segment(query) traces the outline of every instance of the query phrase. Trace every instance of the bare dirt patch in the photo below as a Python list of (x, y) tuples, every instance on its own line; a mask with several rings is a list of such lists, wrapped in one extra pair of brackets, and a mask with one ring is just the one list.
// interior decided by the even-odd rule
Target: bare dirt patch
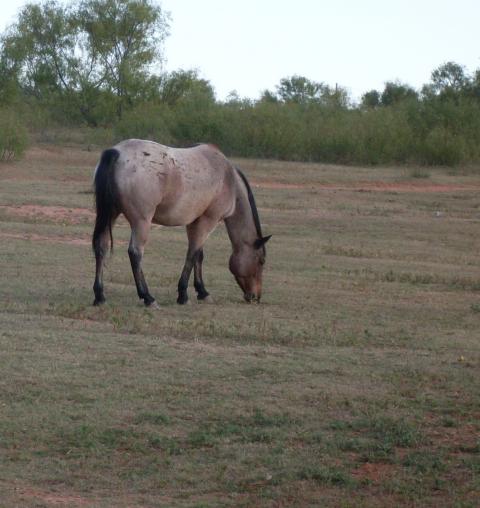
[[(468, 453), (477, 453), (479, 442), (480, 434), (478, 426), (472, 423), (459, 421), (454, 427), (436, 426), (430, 431), (429, 436), (432, 441), (435, 445), (449, 449), (451, 453), (457, 454)], [(479, 421), (480, 415), (474, 415), (471, 416), (472, 421)], [(431, 419), (435, 422), (435, 417)]]
[(49, 236), (36, 234), (26, 233), (0, 233), (0, 238), (10, 239), (14, 239), (32, 241), (40, 241), (56, 243), (63, 243), (75, 245), (90, 245), (91, 240), (86, 238), (79, 238), (56, 236)]
[(78, 224), (87, 222), (93, 222), (95, 215), (93, 211), (85, 208), (68, 208), (57, 206), (24, 205), (20, 206), (14, 206), (0, 205), (0, 210), (4, 210), (7, 214), (15, 216), (24, 217), (31, 219), (47, 219), (56, 223)]
[(94, 500), (82, 496), (76, 493), (63, 491), (55, 489), (50, 490), (39, 488), (35, 486), (21, 482), (17, 480), (11, 481), (6, 481), (0, 480), (0, 490), (12, 504), (7, 502), (8, 506), (33, 506), (32, 502), (37, 506), (62, 506), (75, 507), (92, 506)]
[(480, 187), (473, 185), (443, 184), (435, 184), (419, 182), (388, 182), (377, 181), (373, 182), (360, 183), (352, 187), (354, 191), (361, 191), (388, 192), (408, 192), (431, 193), (441, 193), (459, 191), (469, 191), (480, 190)]
[(352, 183), (351, 185), (323, 184), (314, 183), (298, 184), (269, 181), (252, 181), (254, 187), (273, 189), (299, 189), (304, 190), (308, 189), (321, 190), (344, 191), (371, 192), (405, 192), (428, 193), (443, 193), (459, 191), (479, 191), (480, 187), (475, 185), (439, 184), (435, 184), (419, 182), (386, 182), (382, 181), (362, 182)]
[(48, 493), (43, 491), (31, 489), (24, 489), (19, 494), (20, 499), (28, 499), (37, 501), (42, 503), (47, 503), (48, 506), (68, 506), (73, 507), (90, 506), (92, 505), (92, 501), (76, 495), (71, 495), (52, 493)]
[(360, 480), (368, 480), (374, 482), (381, 482), (388, 478), (392, 476), (395, 472), (396, 467), (392, 464), (372, 463), (364, 463), (354, 470), (352, 471), (352, 475), (355, 479)]
[(270, 181), (262, 182), (256, 181), (252, 181), (252, 186), (256, 187), (272, 189), (306, 189), (314, 187), (315, 188), (319, 187), (318, 185), (308, 184), (295, 184), (278, 182)]

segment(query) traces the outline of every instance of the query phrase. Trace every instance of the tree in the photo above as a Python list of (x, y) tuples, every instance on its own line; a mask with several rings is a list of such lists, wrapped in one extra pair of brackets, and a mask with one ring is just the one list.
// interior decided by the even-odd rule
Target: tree
[(267, 89), (266, 89), (261, 93), (260, 97), (259, 102), (264, 103), (278, 103), (279, 101), (278, 96), (273, 92)]
[(77, 80), (76, 71), (77, 63), (75, 54), (76, 40), (76, 31), (72, 24), (67, 9), (59, 5), (53, 0), (40, 5), (34, 4), (27, 4), (20, 13), (18, 22), (9, 29), (2, 40), (2, 65), (10, 75), (19, 81), (26, 92), (39, 97), (52, 90), (58, 90), (69, 91), (75, 88)]
[(162, 77), (160, 84), (160, 97), (163, 102), (172, 106), (183, 100), (193, 96), (197, 97), (202, 96), (205, 101), (215, 102), (215, 96), (213, 88), (208, 80), (200, 78), (197, 70), (179, 70), (169, 73)]
[(362, 95), (361, 102), (361, 106), (367, 108), (375, 108), (379, 106), (381, 102), (381, 94), (376, 90), (371, 90)]
[(168, 33), (168, 19), (160, 7), (149, 0), (83, 0), (76, 14), (77, 23), (84, 35), (83, 45), (86, 50), (90, 67), (98, 80), (117, 96), (117, 113), (120, 118), (124, 106), (133, 104), (134, 100), (144, 92), (152, 65), (162, 65), (162, 44)]
[(432, 100), (439, 99), (443, 101), (451, 101), (458, 102), (461, 97), (479, 97), (478, 88), (477, 76), (469, 76), (465, 71), (464, 67), (454, 62), (450, 61), (440, 66), (431, 73), (431, 81), (422, 87), (422, 95), (425, 100)]
[(161, 63), (162, 58), (161, 45), (168, 32), (168, 21), (160, 7), (147, 0), (84, 0), (77, 8), (72, 4), (65, 6), (54, 0), (49, 0), (39, 4), (27, 4), (21, 11), (17, 22), (11, 26), (1, 41), (1, 67), (6, 70), (10, 81), (15, 80), (23, 91), (41, 100), (63, 99), (64, 104), (74, 105), (89, 124), (96, 124), (95, 108), (100, 103), (110, 100), (114, 103), (117, 116), (121, 117), (124, 105), (131, 105), (150, 85), (150, 72), (152, 65)]
[(17, 80), (15, 78), (15, 74), (9, 66), (8, 62), (0, 59), (0, 104), (4, 105), (8, 105), (14, 103), (17, 99), (20, 93), (20, 91)]
[(465, 73), (464, 67), (454, 62), (450, 61), (440, 66), (432, 72), (431, 79), (434, 91), (440, 94), (445, 93), (458, 93), (465, 89), (469, 82), (469, 78)]
[(276, 95), (266, 89), (263, 93), (259, 102), (266, 103), (272, 103), (280, 101), (286, 103), (302, 104), (302, 105), (314, 103), (333, 108), (346, 108), (350, 105), (350, 100), (348, 92), (345, 88), (339, 86), (331, 87), (324, 83), (316, 82), (302, 76), (295, 75), (280, 80), (280, 84), (276, 88)]
[(303, 76), (296, 75), (279, 80), (281, 81), (277, 88), (277, 94), (282, 101), (287, 102), (292, 102), (302, 104), (315, 101), (319, 101), (325, 88), (325, 84), (312, 81)]
[(384, 90), (381, 95), (381, 104), (384, 106), (390, 106), (409, 99), (417, 100), (418, 96), (417, 92), (411, 87), (409, 85), (398, 82), (386, 82)]
[(323, 85), (320, 98), (320, 101), (323, 105), (328, 106), (334, 109), (345, 109), (349, 107), (350, 101), (348, 90), (336, 84), (334, 88), (327, 85)]
[(476, 98), (477, 100), (480, 99), (480, 69), (477, 69), (474, 74), (470, 82), (469, 91), (469, 95), (472, 97)]

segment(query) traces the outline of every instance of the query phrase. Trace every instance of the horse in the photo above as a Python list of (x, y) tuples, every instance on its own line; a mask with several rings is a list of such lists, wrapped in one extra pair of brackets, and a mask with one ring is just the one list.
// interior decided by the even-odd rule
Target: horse
[(229, 268), (242, 291), (246, 302), (260, 302), (262, 291), (262, 274), (266, 256), (265, 245), (272, 235), (263, 236), (259, 216), (251, 188), (245, 175), (226, 158), (216, 146), (208, 144), (200, 144), (190, 148), (173, 148), (150, 141), (137, 139), (128, 139), (103, 152), (94, 173), (94, 188), (96, 217), (92, 240), (92, 247), (95, 255), (96, 267), (93, 289), (95, 297), (93, 304), (98, 305), (105, 303), (103, 279), (104, 260), (109, 249), (113, 252), (113, 225), (120, 214), (124, 215), (131, 227), (131, 234), (128, 252), (138, 295), (147, 307), (158, 307), (154, 297), (150, 294), (142, 268), (142, 259), (152, 223), (167, 226), (186, 226), (188, 245), (185, 261), (178, 283), (178, 304), (186, 304), (188, 300), (187, 290), (192, 268), (194, 272), (194, 285), (199, 302), (211, 300), (203, 281), (202, 271), (204, 242), (220, 221), (224, 221), (232, 247)]

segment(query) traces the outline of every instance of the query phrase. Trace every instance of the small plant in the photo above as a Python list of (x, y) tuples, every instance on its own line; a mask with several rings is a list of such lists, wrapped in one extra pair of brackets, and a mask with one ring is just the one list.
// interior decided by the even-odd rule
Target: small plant
[(470, 307), (471, 311), (475, 313), (480, 313), (480, 303), (472, 303)]
[(297, 473), (297, 478), (301, 480), (309, 480), (314, 481), (319, 484), (348, 486), (354, 484), (354, 480), (344, 471), (336, 467), (331, 467), (320, 465), (311, 465), (302, 467)]
[(430, 178), (431, 174), (427, 169), (419, 167), (415, 167), (410, 170), (409, 175), (411, 178), (420, 179), (426, 179)]
[(207, 430), (197, 430), (190, 433), (187, 440), (189, 445), (193, 448), (197, 448), (210, 447), (214, 445), (214, 436)]
[(439, 456), (438, 452), (434, 452), (423, 450), (415, 450), (404, 457), (402, 464), (407, 467), (412, 468), (422, 474), (433, 474), (436, 472), (445, 470), (446, 466), (441, 456)]
[(166, 425), (170, 423), (170, 419), (167, 415), (160, 413), (147, 412), (143, 412), (138, 415), (135, 420), (135, 424), (140, 424), (147, 423), (155, 425)]

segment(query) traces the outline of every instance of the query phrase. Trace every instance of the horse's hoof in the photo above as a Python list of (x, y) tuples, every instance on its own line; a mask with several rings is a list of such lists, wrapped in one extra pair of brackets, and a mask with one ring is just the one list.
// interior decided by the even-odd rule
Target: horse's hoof
[(199, 298), (197, 299), (198, 303), (205, 304), (213, 304), (214, 302), (213, 298), (209, 295), (203, 298)]
[(105, 299), (98, 299), (100, 300), (95, 299), (93, 303), (93, 306), (100, 306), (104, 304), (105, 303)]
[(191, 303), (192, 302), (188, 299), (177, 299), (177, 304), (182, 305), (190, 305)]
[(145, 304), (146, 307), (150, 309), (152, 309), (159, 310), (160, 308), (159, 304), (154, 300), (149, 304)]

